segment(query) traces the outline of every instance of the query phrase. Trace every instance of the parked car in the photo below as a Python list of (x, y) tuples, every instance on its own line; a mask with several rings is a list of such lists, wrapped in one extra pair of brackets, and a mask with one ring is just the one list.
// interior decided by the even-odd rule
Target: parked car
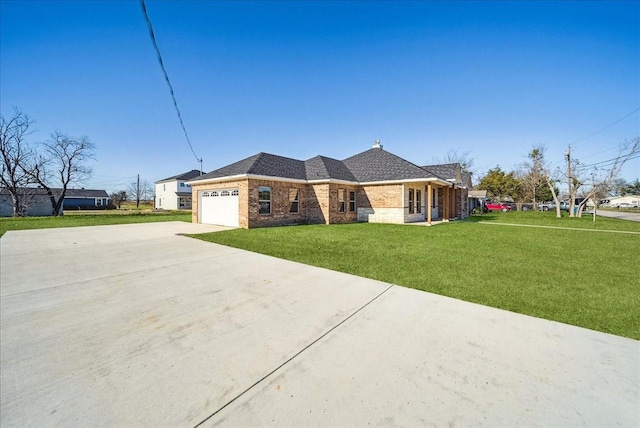
[(638, 205), (637, 205), (630, 203), (624, 203), (624, 202), (617, 205), (617, 208), (638, 208)]
[(538, 205), (538, 209), (541, 211), (547, 211), (551, 210), (555, 208), (555, 204), (552, 202), (540, 202)]
[(500, 202), (486, 201), (485, 204), (485, 209), (489, 211), (499, 211), (506, 212), (511, 211), (511, 207), (509, 204)]

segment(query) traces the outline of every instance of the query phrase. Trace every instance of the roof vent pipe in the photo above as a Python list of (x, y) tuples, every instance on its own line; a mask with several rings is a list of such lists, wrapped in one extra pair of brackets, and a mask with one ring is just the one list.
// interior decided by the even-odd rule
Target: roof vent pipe
[(373, 144), (372, 148), (377, 148), (382, 149), (383, 147), (380, 142), (380, 140), (375, 140), (374, 144)]

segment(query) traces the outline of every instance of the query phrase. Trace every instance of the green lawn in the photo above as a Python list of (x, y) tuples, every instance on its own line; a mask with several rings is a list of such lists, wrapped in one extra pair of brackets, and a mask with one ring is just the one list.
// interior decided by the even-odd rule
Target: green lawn
[(186, 212), (152, 213), (144, 213), (136, 212), (129, 214), (83, 214), (67, 215), (60, 217), (33, 217), (11, 218), (0, 218), (0, 237), (6, 232), (12, 230), (19, 230), (70, 227), (120, 224), (175, 221), (180, 221), (191, 222), (191, 211)]
[[(483, 214), (466, 220), (431, 227), (406, 225), (368, 224), (294, 226), (246, 230), (242, 229), (193, 236), (200, 239), (405, 286), (495, 307), (636, 339), (640, 339), (640, 223), (598, 217), (594, 225), (591, 218), (574, 219), (570, 218), (556, 219), (554, 213), (513, 213)], [(545, 227), (513, 227), (504, 224), (526, 224)], [(622, 231), (639, 233), (614, 233), (610, 231)]]

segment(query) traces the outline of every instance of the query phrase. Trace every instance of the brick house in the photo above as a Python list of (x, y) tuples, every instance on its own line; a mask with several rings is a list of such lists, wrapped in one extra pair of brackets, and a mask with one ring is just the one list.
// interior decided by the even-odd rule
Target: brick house
[(377, 141), (372, 148), (342, 161), (322, 156), (303, 161), (265, 153), (260, 153), (198, 177), (188, 182), (192, 190), (192, 222), (248, 228), (282, 225), (323, 223), (328, 224), (362, 222), (395, 223), (427, 222), (467, 217), (466, 204), (456, 202), (463, 193), (461, 184), (449, 180), (386, 151)]

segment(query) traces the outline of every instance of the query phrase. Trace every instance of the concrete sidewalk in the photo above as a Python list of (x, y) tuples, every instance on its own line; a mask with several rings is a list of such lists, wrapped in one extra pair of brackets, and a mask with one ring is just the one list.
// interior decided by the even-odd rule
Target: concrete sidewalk
[(218, 228), (179, 222), (11, 232), (0, 239), (0, 426), (266, 426), (487, 425), (640, 426), (640, 342), (560, 324), (187, 238), (175, 233), (197, 233)]

